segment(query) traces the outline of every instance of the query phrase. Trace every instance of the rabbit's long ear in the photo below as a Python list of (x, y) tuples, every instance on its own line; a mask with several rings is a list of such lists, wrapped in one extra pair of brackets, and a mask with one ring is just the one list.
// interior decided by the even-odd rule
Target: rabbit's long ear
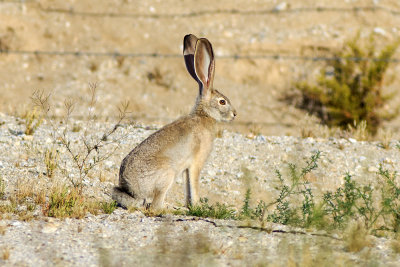
[(194, 60), (195, 70), (197, 78), (199, 79), (202, 85), (201, 87), (200, 94), (204, 96), (212, 89), (214, 74), (215, 66), (214, 55), (211, 43), (205, 38), (201, 38), (197, 41), (196, 46)]
[(191, 34), (189, 34), (184, 37), (183, 46), (183, 53), (186, 66), (187, 69), (190, 75), (201, 85), (201, 81), (197, 78), (194, 66), (194, 57), (196, 44), (198, 39), (195, 35)]

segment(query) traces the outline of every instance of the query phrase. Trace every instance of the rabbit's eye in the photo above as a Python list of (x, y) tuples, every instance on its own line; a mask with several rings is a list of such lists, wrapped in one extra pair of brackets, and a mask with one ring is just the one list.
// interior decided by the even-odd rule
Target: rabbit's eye
[(219, 101), (220, 106), (221, 105), (225, 105), (226, 103), (226, 101), (222, 99), (222, 100)]

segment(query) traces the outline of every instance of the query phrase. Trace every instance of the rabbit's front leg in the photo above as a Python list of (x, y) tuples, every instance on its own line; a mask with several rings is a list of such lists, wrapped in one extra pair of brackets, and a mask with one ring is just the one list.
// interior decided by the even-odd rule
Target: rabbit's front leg
[(186, 186), (186, 205), (187, 207), (195, 205), (199, 202), (199, 180), (200, 168), (196, 168), (196, 166), (192, 166), (190, 167), (184, 171), (184, 175)]

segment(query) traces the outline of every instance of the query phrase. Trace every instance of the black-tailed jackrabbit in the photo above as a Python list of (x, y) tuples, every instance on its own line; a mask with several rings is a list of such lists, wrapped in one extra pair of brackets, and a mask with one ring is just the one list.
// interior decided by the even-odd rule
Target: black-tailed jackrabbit
[(113, 198), (122, 206), (127, 207), (132, 205), (136, 206), (145, 204), (148, 199), (152, 199), (151, 208), (158, 209), (163, 207), (165, 196), (177, 176), (183, 173), (186, 185), (186, 206), (197, 204), (199, 197), (199, 174), (211, 150), (215, 136), (217, 122), (226, 121), (232, 121), (236, 115), (236, 111), (231, 105), (229, 99), (213, 88), (213, 83), (215, 66), (214, 55), (211, 43), (205, 38), (198, 38), (190, 33), (184, 37), (184, 48), (183, 53), (187, 69), (190, 74), (199, 84), (199, 93), (194, 107), (191, 113), (165, 126), (151, 135), (131, 151), (122, 162), (119, 175), (119, 187), (115, 187), (113, 191)]

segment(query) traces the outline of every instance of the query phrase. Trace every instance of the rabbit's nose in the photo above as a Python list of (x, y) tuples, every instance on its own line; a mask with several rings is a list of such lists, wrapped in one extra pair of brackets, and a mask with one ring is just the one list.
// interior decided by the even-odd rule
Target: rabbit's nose
[(236, 114), (236, 110), (233, 110), (233, 116), (236, 117), (237, 113)]

